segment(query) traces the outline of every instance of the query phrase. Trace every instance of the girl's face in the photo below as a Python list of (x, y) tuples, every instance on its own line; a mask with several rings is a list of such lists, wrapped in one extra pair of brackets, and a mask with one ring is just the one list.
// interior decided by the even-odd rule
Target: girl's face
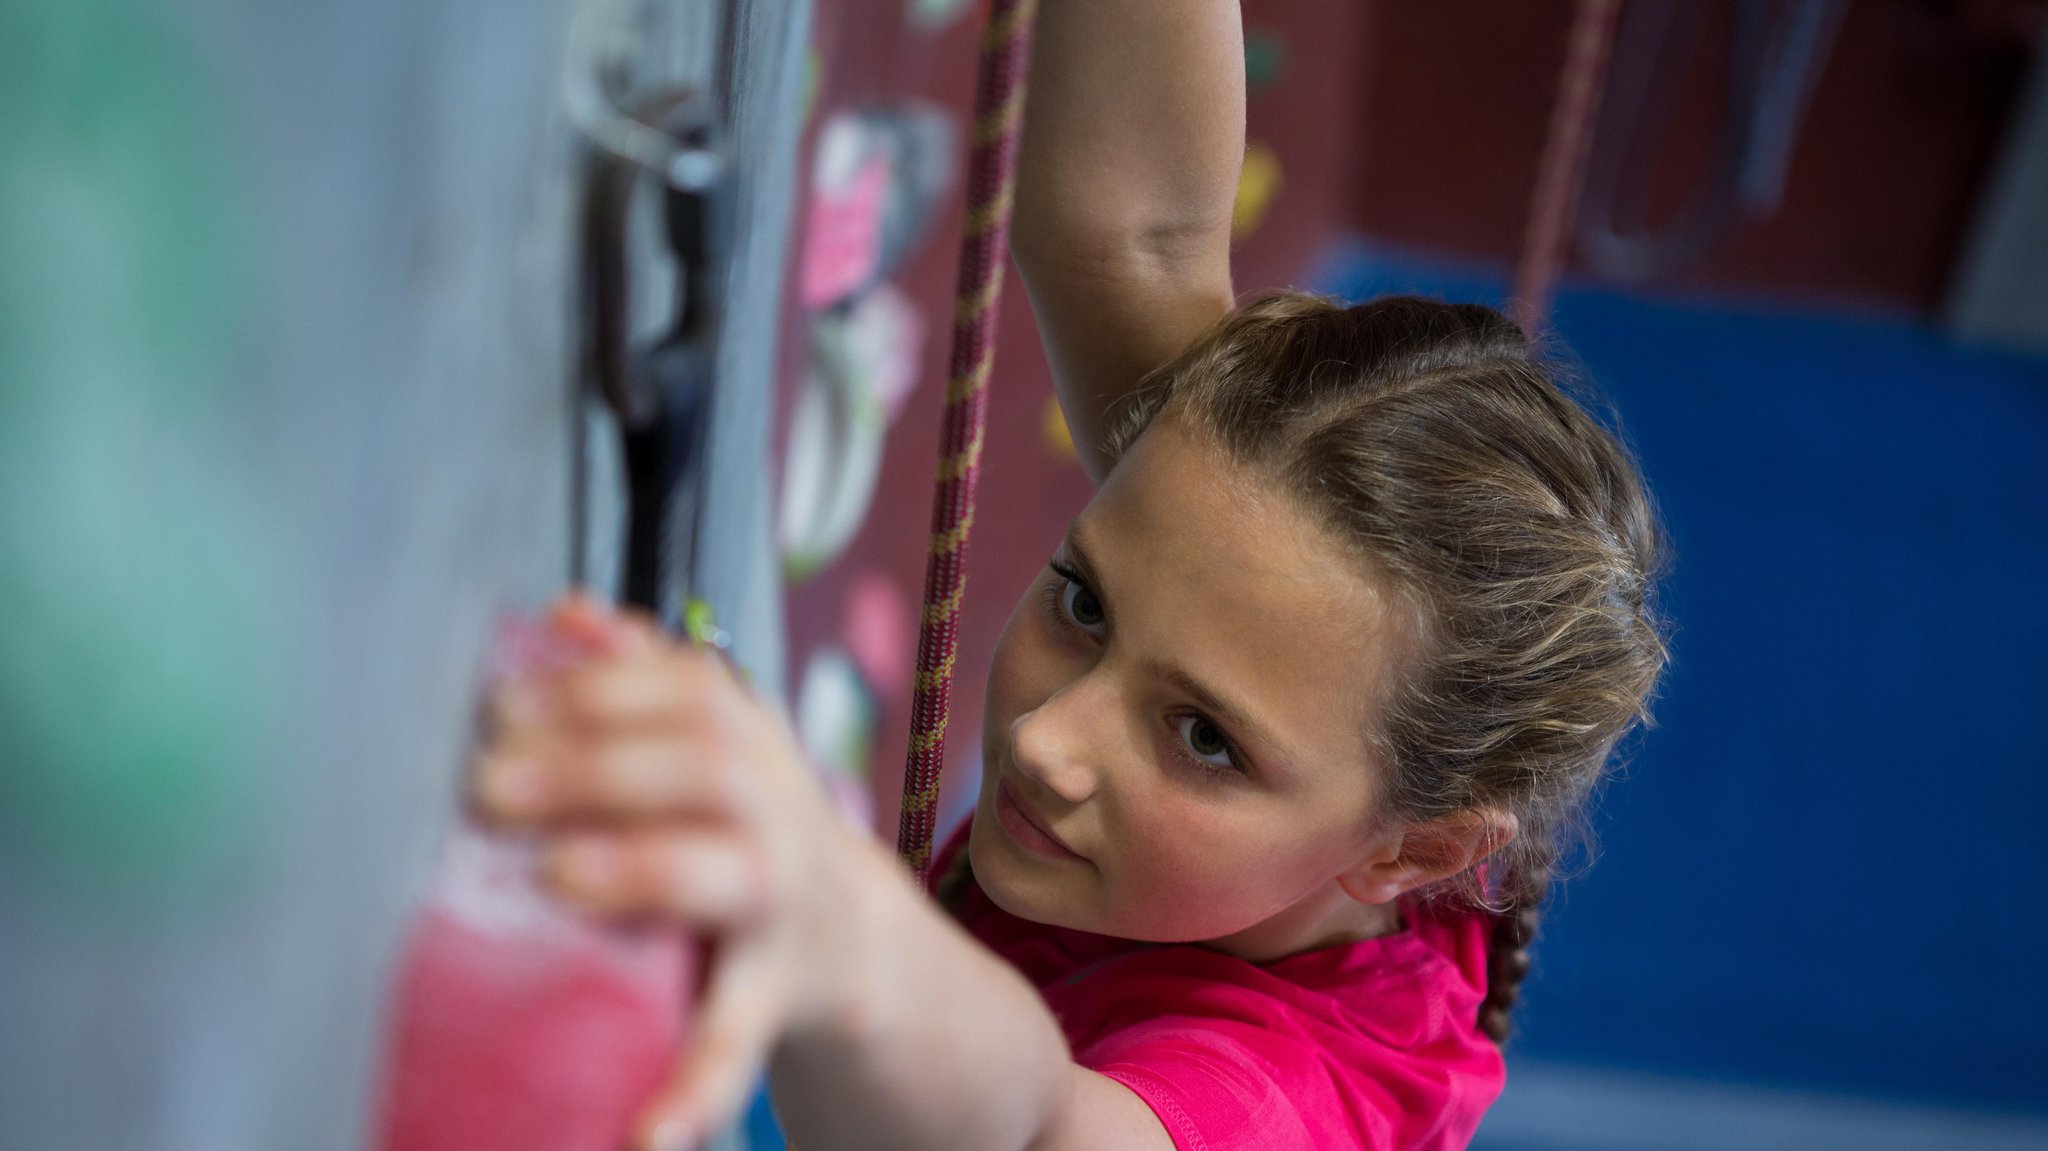
[(1125, 455), (1010, 618), (993, 657), (986, 701), (983, 778), (969, 848), (977, 880), (999, 907), (1032, 920), (1140, 941), (1218, 941), (1343, 905), (1334, 882), (1371, 848), (1376, 769), (1367, 736), (1378, 720), (1374, 708), (1406, 635), (1397, 601), (1367, 576), (1360, 561), (1283, 495), (1163, 417)]

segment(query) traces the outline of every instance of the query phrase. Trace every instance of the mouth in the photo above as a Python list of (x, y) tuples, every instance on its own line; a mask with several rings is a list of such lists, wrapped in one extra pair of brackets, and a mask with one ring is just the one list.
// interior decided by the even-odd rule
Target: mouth
[(998, 822), (1010, 838), (1025, 850), (1045, 858), (1060, 861), (1084, 861), (1085, 857), (1076, 852), (1046, 826), (1042, 818), (1025, 806), (1018, 798), (1009, 779), (1005, 778), (999, 781), (995, 802), (995, 812)]

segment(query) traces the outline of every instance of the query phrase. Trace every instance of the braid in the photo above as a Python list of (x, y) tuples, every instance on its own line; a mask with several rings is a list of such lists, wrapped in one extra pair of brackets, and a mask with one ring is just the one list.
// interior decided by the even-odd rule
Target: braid
[(1478, 1029), (1497, 1044), (1504, 1044), (1511, 1031), (1510, 1015), (1518, 1000), (1520, 986), (1531, 967), (1530, 947), (1538, 935), (1541, 905), (1548, 886), (1547, 880), (1539, 880), (1531, 884), (1527, 895), (1518, 897), (1494, 917), (1489, 940), (1486, 995), (1478, 1011)]

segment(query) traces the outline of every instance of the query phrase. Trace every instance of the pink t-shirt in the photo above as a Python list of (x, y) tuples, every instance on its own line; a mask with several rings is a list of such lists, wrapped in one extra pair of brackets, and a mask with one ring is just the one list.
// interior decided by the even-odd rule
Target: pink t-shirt
[[(1126, 1085), (1153, 1109), (1181, 1151), (1442, 1151), (1464, 1148), (1504, 1083), (1504, 1065), (1496, 1046), (1475, 1028), (1485, 989), (1487, 925), (1474, 915), (1433, 916), (1423, 907), (1403, 907), (1404, 929), (1397, 934), (1255, 964), (1195, 946), (1139, 944), (1023, 920), (998, 909), (978, 887), (972, 887), (957, 908), (964, 927), (1033, 981), (1060, 1022), (1078, 1063)], [(937, 873), (965, 844), (965, 829), (947, 844)]]

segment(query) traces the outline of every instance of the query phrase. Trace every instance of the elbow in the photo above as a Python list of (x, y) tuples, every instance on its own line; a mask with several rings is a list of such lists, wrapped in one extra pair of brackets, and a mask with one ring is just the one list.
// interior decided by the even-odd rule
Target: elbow
[(1231, 232), (1229, 216), (1139, 216), (1082, 220), (1067, 212), (1055, 224), (1019, 210), (1009, 237), (1010, 251), (1021, 267), (1062, 277), (1077, 276), (1122, 282), (1180, 280), (1212, 271), (1227, 283)]

